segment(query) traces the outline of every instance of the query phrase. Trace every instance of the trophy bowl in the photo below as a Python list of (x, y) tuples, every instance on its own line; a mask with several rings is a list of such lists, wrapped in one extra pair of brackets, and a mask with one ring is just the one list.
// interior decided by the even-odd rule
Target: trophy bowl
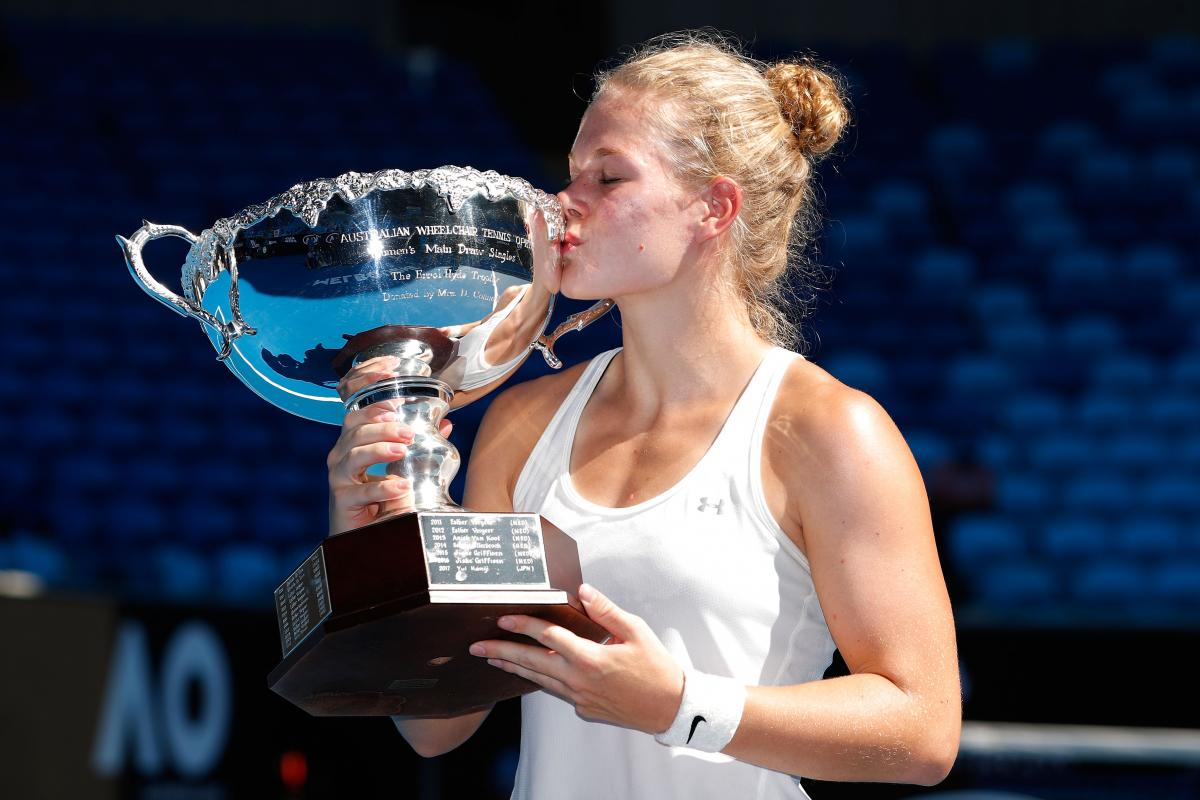
[[(554, 303), (549, 280), (557, 269), (564, 222), (558, 200), (521, 179), (465, 167), (445, 166), (430, 170), (357, 173), (303, 183), (194, 235), (183, 227), (146, 223), (128, 239), (117, 236), (134, 279), (148, 294), (179, 313), (198, 320), (223, 361), (245, 385), (272, 404), (307, 419), (339, 426), (348, 410), (387, 402), (415, 432), (407, 456), (384, 469), (412, 481), (414, 511), (328, 538), (275, 590), (283, 660), (267, 679), (273, 690), (313, 714), (443, 716), (460, 714), (535, 689), (536, 685), (465, 655), (468, 644), (482, 638), (520, 638), (495, 626), (504, 613), (539, 614), (598, 642), (607, 634), (587, 617), (574, 593), (582, 579), (574, 540), (537, 515), (464, 511), (447, 494), (459, 463), (457, 451), (437, 430), (444, 414), (498, 387), (535, 347), (557, 369), (552, 343), (567, 330), (578, 330), (612, 306), (607, 300), (544, 334)], [(167, 235), (190, 241), (178, 295), (154, 278), (141, 258), (144, 245)], [(378, 374), (381, 363), (387, 373), (342, 398), (342, 379), (362, 364)]]

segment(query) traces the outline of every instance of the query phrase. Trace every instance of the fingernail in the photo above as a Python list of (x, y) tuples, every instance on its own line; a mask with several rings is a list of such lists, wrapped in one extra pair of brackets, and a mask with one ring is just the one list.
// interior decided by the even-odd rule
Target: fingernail
[(389, 452), (396, 455), (402, 455), (406, 454), (407, 450), (406, 446), (401, 444), (391, 444), (389, 447)]
[(585, 583), (580, 585), (578, 595), (582, 601), (590, 602), (594, 600), (596, 596), (596, 593), (593, 587)]
[(510, 630), (515, 627), (515, 622), (512, 618), (508, 617), (501, 617), (498, 621), (499, 627)]
[(484, 647), (478, 644), (472, 644), (469, 648), (469, 654), (476, 656), (484, 656), (486, 652)]

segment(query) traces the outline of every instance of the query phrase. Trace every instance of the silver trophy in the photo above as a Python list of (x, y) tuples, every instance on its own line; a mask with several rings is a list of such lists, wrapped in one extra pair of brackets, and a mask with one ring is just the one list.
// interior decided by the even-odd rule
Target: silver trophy
[[(274, 592), (284, 659), (267, 679), (273, 690), (313, 714), (454, 716), (537, 688), (533, 683), (490, 667), (465, 653), (469, 643), (486, 638), (518, 638), (494, 625), (503, 613), (534, 613), (598, 641), (606, 634), (583, 613), (574, 592), (582, 580), (574, 541), (536, 515), (466, 511), (452, 501), (447, 490), (460, 465), (457, 450), (437, 430), (444, 414), (498, 387), (536, 347), (556, 369), (553, 342), (568, 330), (579, 330), (612, 306), (607, 300), (544, 334), (554, 303), (545, 278), (557, 265), (564, 222), (558, 200), (523, 180), (465, 167), (445, 166), (430, 170), (353, 173), (301, 184), (196, 234), (177, 226), (146, 223), (128, 239), (117, 237), (135, 281), (150, 295), (183, 315), (198, 319), (223, 362), (250, 388), (277, 407), (309, 419), (339, 425), (348, 410), (387, 402), (415, 432), (406, 457), (385, 467), (412, 482), (415, 511), (328, 538)], [(155, 280), (142, 261), (145, 244), (168, 235), (191, 242), (182, 272), (181, 295)], [(363, 364), (388, 371), (344, 400), (337, 392), (341, 379)]]

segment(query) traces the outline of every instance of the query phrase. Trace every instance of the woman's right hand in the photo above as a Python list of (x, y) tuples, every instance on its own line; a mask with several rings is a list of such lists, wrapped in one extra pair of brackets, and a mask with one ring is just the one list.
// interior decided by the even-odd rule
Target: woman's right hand
[[(374, 464), (394, 462), (403, 459), (413, 438), (413, 429), (399, 421), (396, 411), (402, 400), (386, 400), (347, 413), (338, 439), (327, 458), (330, 493), (330, 533), (334, 534), (364, 526), (389, 516), (413, 510), (411, 486), (407, 479), (392, 475), (380, 476), (367, 474), (367, 469)], [(339, 395), (344, 399), (370, 383), (395, 374), (388, 369), (391, 359), (384, 357), (367, 361), (351, 370), (338, 386)], [(448, 420), (441, 420), (440, 433), (447, 437), (452, 427)]]

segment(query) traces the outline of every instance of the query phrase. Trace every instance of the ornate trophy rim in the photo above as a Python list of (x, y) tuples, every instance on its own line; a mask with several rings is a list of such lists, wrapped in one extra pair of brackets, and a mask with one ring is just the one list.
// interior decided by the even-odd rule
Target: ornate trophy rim
[(251, 205), (234, 215), (220, 219), (201, 233), (183, 267), (182, 284), (184, 297), (198, 307), (209, 285), (223, 269), (231, 273), (230, 301), (234, 318), (222, 333), (230, 343), (246, 328), (238, 307), (237, 265), (232, 246), (237, 233), (287, 210), (311, 227), (316, 225), (320, 215), (336, 196), (352, 203), (376, 191), (433, 188), (454, 214), (469, 197), (481, 194), (492, 202), (508, 196), (528, 203), (544, 212), (548, 241), (560, 240), (565, 229), (561, 207), (554, 196), (537, 188), (522, 178), (455, 165), (444, 165), (436, 168), (411, 171), (386, 169), (370, 173), (347, 172), (332, 178), (301, 182), (261, 203)]

